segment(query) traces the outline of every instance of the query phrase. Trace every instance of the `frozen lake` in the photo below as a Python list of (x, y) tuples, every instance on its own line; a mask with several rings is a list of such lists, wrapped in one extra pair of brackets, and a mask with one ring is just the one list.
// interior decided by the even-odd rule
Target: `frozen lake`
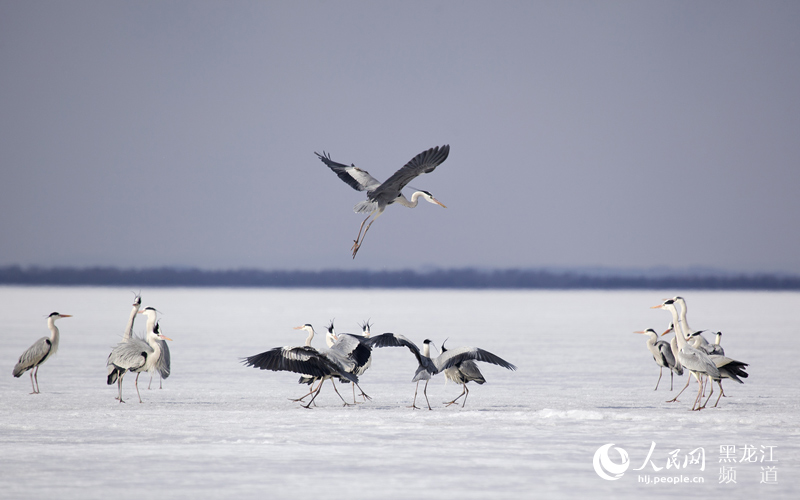
[[(171, 337), (172, 373), (161, 389), (146, 390), (148, 375), (139, 378), (143, 404), (138, 403), (130, 374), (122, 387), (127, 404), (115, 402), (116, 386), (106, 386), (106, 358), (122, 334), (134, 296), (130, 289), (0, 287), (0, 335), (5, 376), (0, 377), (0, 490), (3, 498), (135, 498), (145, 489), (165, 498), (237, 497), (242, 498), (572, 498), (601, 497), (630, 498), (702, 495), (736, 498), (797, 498), (800, 484), (800, 386), (796, 381), (799, 293), (664, 291), (513, 291), (281, 289), (202, 289), (158, 288), (142, 290), (143, 305), (159, 309), (163, 333)], [(466, 408), (442, 405), (460, 393), (460, 388), (437, 374), (427, 388), (433, 411), (410, 409), (416, 360), (406, 348), (375, 349), (372, 368), (361, 377), (361, 386), (374, 400), (345, 408), (326, 381), (316, 408), (307, 411), (287, 399), (304, 394), (297, 375), (244, 368), (239, 359), (281, 345), (302, 345), (306, 333), (291, 328), (309, 322), (318, 330), (313, 345), (324, 346), (324, 326), (334, 317), (338, 332), (357, 332), (358, 323), (371, 317), (374, 335), (391, 330), (421, 344), (427, 338), (449, 347), (480, 346), (519, 366), (516, 372), (481, 363), (486, 385), (471, 385)], [(691, 327), (722, 331), (727, 356), (749, 363), (747, 383), (723, 382), (727, 395), (717, 408), (688, 412), (697, 389), (693, 383), (677, 403), (665, 403), (671, 396), (668, 372), (654, 392), (658, 369), (636, 329), (666, 330), (670, 314), (649, 308), (680, 292), (687, 300)], [(47, 333), (46, 316), (53, 311), (74, 315), (57, 321), (61, 331), (60, 351), (39, 369), (40, 395), (31, 395), (28, 374), (17, 380), (10, 373), (21, 352)], [(592, 463), (598, 448), (613, 443), (608, 456), (613, 465), (623, 463), (616, 446), (629, 456), (628, 467), (617, 481), (600, 478)], [(685, 385), (686, 375), (675, 379), (676, 391)], [(344, 397), (352, 397), (349, 386), (338, 385)], [(143, 334), (144, 322), (140, 316), (134, 331)]]

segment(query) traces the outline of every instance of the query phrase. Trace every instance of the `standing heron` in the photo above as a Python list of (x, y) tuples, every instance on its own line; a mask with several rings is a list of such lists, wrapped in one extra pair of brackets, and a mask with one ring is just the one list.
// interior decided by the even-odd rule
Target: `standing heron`
[[(332, 161), (328, 153), (314, 153), (345, 182), (358, 191), (367, 191), (367, 199), (355, 205), (354, 209), (356, 213), (369, 213), (361, 224), (358, 235), (354, 242), (352, 249), (352, 257), (355, 257), (372, 223), (383, 213), (387, 206), (396, 202), (410, 208), (416, 207), (420, 197), (429, 202), (447, 208), (427, 191), (418, 190), (413, 193), (410, 202), (402, 193), (403, 188), (411, 181), (422, 174), (429, 173), (446, 160), (449, 154), (449, 145), (431, 148), (417, 155), (385, 181), (382, 183), (373, 177), (366, 171), (352, 165), (349, 166)], [(373, 218), (364, 230), (364, 225), (371, 216)]]
[[(683, 331), (683, 326), (679, 321), (674, 299), (667, 299), (661, 304), (651, 307), (656, 308), (666, 309), (672, 314), (678, 348), (679, 348), (678, 358), (684, 368), (691, 372), (698, 382), (698, 392), (694, 403), (691, 410), (700, 410), (705, 408), (705, 404), (701, 404), (703, 387), (702, 377), (706, 375), (719, 384), (722, 391), (720, 382), (721, 376), (718, 368), (705, 352), (695, 348), (689, 344)], [(713, 383), (711, 389), (708, 400), (713, 393)]]
[(428, 339), (424, 340), (422, 352), (414, 343), (404, 336), (391, 333), (386, 333), (373, 337), (369, 338), (367, 342), (373, 347), (407, 347), (415, 356), (418, 362), (418, 367), (411, 382), (416, 382), (414, 398), (412, 402), (411, 408), (415, 409), (419, 409), (415, 404), (416, 398), (418, 391), (419, 382), (425, 379), (424, 394), (429, 410), (432, 410), (427, 397), (427, 385), (432, 376), (439, 372), (430, 357), (430, 344), (433, 342)]
[(663, 368), (666, 367), (670, 370), (671, 379), (670, 390), (673, 391), (673, 377), (674, 373), (683, 374), (683, 370), (681, 365), (677, 363), (669, 343), (665, 341), (658, 340), (658, 335), (652, 328), (642, 331), (637, 331), (633, 333), (648, 335), (648, 339), (646, 344), (655, 361), (660, 368), (660, 372), (655, 389), (656, 391), (663, 373)]
[(117, 381), (119, 394), (118, 398), (120, 403), (124, 403), (121, 390), (122, 380), (126, 372), (133, 372), (137, 373), (135, 385), (140, 404), (142, 400), (138, 388), (138, 377), (141, 372), (152, 370), (157, 363), (162, 354), (158, 340), (173, 340), (161, 334), (159, 324), (155, 321), (156, 309), (149, 307), (139, 313), (148, 315), (147, 331), (145, 340), (135, 336), (131, 337), (128, 342), (120, 342), (112, 351), (107, 360), (107, 367), (108, 371), (107, 384), (111, 385)]
[(447, 406), (455, 404), (457, 400), (463, 396), (462, 408), (464, 407), (469, 391), (466, 384), (473, 381), (480, 385), (486, 382), (475, 361), (482, 361), (498, 365), (513, 371), (516, 370), (516, 366), (489, 352), (475, 347), (464, 347), (453, 350), (447, 350), (444, 345), (447, 341), (443, 342), (440, 356), (435, 359), (434, 363), (440, 371), (444, 371), (446, 379), (463, 385), (463, 392), (451, 402), (446, 403)]
[[(169, 347), (166, 341), (158, 337), (156, 341), (159, 345), (161, 353), (156, 362), (148, 371), (150, 372), (150, 380), (148, 384), (148, 390), (150, 390), (154, 371), (159, 374), (159, 389), (162, 389), (162, 381), (170, 376), (171, 368), (171, 356)], [(151, 329), (156, 320), (155, 315), (148, 317), (147, 330)]]
[(55, 324), (56, 319), (71, 317), (70, 315), (53, 312), (48, 317), (47, 323), (51, 333), (50, 337), (43, 337), (38, 340), (21, 355), (12, 372), (14, 377), (18, 378), (26, 371), (32, 369), (31, 374), (32, 394), (39, 394), (38, 377), (38, 372), (39, 366), (56, 353), (59, 345), (60, 333)]

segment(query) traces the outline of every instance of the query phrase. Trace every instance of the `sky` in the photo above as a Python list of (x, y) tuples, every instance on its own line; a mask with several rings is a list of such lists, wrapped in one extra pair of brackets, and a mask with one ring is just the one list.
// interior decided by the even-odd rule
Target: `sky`
[[(261, 268), (267, 270), (592, 267), (629, 268), (710, 268), (738, 272), (800, 273), (800, 3), (788, 1), (618, 2), (523, 1), (299, 2), (108, 1), (28, 2), (0, 1), (0, 265), (157, 267), (182, 266), (215, 269)], [(373, 226), (355, 260), (349, 251), (363, 217), (351, 208), (366, 197), (340, 181), (313, 153), (327, 151), (334, 161), (358, 166), (382, 181), (421, 151), (446, 144), (451, 146), (450, 157), (433, 172), (413, 180), (411, 187), (428, 190), (448, 208), (423, 202), (414, 209), (391, 205)]]

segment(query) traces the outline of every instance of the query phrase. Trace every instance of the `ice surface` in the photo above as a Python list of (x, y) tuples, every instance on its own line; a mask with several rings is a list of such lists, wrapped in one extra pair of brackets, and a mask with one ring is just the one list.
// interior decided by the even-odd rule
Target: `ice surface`
[[(691, 327), (721, 330), (727, 355), (750, 363), (746, 384), (724, 383), (727, 395), (716, 409), (688, 412), (696, 390), (693, 383), (678, 403), (670, 403), (668, 372), (654, 392), (658, 369), (645, 346), (645, 337), (631, 332), (651, 327), (663, 331), (671, 320), (667, 312), (648, 309), (677, 291), (522, 291), (247, 289), (142, 289), (143, 304), (160, 310), (162, 331), (171, 338), (172, 374), (161, 389), (146, 390), (149, 375), (139, 377), (143, 404), (138, 403), (130, 373), (122, 386), (127, 404), (115, 402), (116, 386), (106, 386), (106, 357), (124, 329), (134, 294), (129, 289), (0, 287), (0, 335), (6, 376), (0, 377), (0, 489), (3, 498), (135, 498), (148, 493), (161, 498), (508, 498), (665, 497), (703, 494), (740, 498), (797, 498), (798, 489), (800, 394), (796, 378), (799, 293), (686, 292)], [(305, 393), (296, 374), (263, 371), (242, 366), (239, 359), (279, 345), (301, 345), (306, 334), (291, 327), (311, 322), (320, 334), (333, 317), (339, 332), (356, 332), (360, 321), (372, 318), (374, 334), (392, 330), (419, 343), (429, 337), (438, 346), (480, 346), (519, 366), (516, 372), (481, 363), (487, 384), (471, 385), (466, 407), (444, 407), (461, 389), (437, 374), (427, 389), (434, 411), (410, 409), (416, 360), (405, 348), (376, 349), (371, 369), (361, 377), (361, 386), (374, 400), (345, 408), (329, 386), (323, 389), (315, 409), (305, 410), (287, 399)], [(10, 373), (18, 356), (38, 338), (48, 334), (45, 316), (54, 311), (75, 315), (58, 321), (62, 336), (58, 354), (39, 369), (40, 395), (31, 395), (28, 374), (17, 380)], [(618, 481), (603, 480), (592, 467), (595, 451), (608, 442), (627, 451), (631, 466)], [(672, 451), (682, 465), (698, 447), (703, 449), (706, 467), (665, 468)], [(645, 484), (646, 478), (683, 476), (703, 483)], [(735, 462), (721, 462), (720, 446), (735, 445)], [(345, 398), (353, 398), (349, 384), (337, 387)], [(145, 323), (139, 317), (134, 331), (141, 334)], [(687, 376), (675, 378), (676, 390), (684, 385)], [(652, 462), (643, 465), (653, 442)], [(313, 345), (323, 346), (321, 334)]]

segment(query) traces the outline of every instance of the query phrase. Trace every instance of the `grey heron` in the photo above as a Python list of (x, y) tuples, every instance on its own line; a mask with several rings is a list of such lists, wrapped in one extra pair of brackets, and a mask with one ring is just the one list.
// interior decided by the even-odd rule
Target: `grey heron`
[(513, 371), (516, 370), (516, 366), (485, 350), (475, 347), (463, 347), (453, 350), (447, 350), (444, 345), (446, 341), (441, 346), (441, 354), (433, 360), (439, 371), (443, 371), (447, 379), (463, 386), (462, 393), (453, 400), (445, 404), (449, 406), (456, 403), (459, 398), (464, 397), (461, 407), (464, 407), (469, 391), (466, 383), (473, 381), (479, 384), (485, 383), (485, 379), (481, 373), (475, 361), (481, 361), (495, 364)]
[[(511, 370), (516, 370), (516, 366), (485, 350), (475, 347), (463, 347), (452, 350), (446, 350), (442, 344), (442, 352), (435, 358), (431, 358), (430, 351), (431, 340), (427, 339), (423, 342), (423, 348), (421, 352), (415, 344), (403, 336), (390, 333), (386, 333), (372, 338), (367, 341), (375, 347), (394, 347), (405, 346), (414, 354), (418, 362), (418, 367), (411, 382), (417, 382), (412, 408), (416, 408), (415, 403), (419, 382), (425, 380), (424, 394), (431, 410), (426, 391), (428, 382), (433, 375), (443, 371), (448, 379), (463, 385), (462, 394), (446, 405), (454, 404), (461, 396), (468, 394), (466, 382), (479, 380), (475, 377), (476, 365), (474, 370), (471, 365), (476, 361), (489, 362)], [(465, 403), (465, 397), (462, 407)]]
[(135, 294), (135, 297), (132, 306), (128, 321), (125, 328), (121, 341), (123, 343), (129, 342), (133, 334), (133, 329), (136, 317), (140, 310), (142, 299), (140, 294)]
[[(330, 347), (353, 361), (354, 365), (352, 371), (356, 376), (360, 377), (371, 366), (372, 360), (372, 350), (370, 345), (365, 341), (369, 336), (369, 323), (362, 324), (362, 329), (363, 335), (356, 335), (348, 333), (337, 334), (335, 331), (333, 319), (327, 327), (329, 335), (334, 339), (334, 343)], [(354, 404), (356, 403), (355, 392), (355, 384), (352, 383)], [(361, 396), (366, 400), (371, 398), (362, 391)]]
[[(720, 379), (721, 377), (719, 370), (715, 364), (706, 353), (691, 346), (687, 341), (678, 317), (674, 299), (667, 299), (661, 304), (652, 307), (653, 309), (658, 308), (669, 310), (673, 317), (673, 324), (675, 328), (676, 339), (679, 350), (678, 354), (678, 358), (684, 368), (691, 372), (698, 382), (698, 392), (691, 410), (699, 410), (705, 408), (705, 404), (701, 404), (703, 386), (702, 377), (706, 375), (719, 384), (721, 389)], [(713, 385), (712, 383), (709, 399), (713, 393)]]
[(26, 370), (32, 370), (30, 375), (32, 386), (32, 394), (39, 394), (38, 377), (38, 372), (39, 366), (56, 353), (59, 347), (60, 333), (55, 323), (56, 319), (71, 317), (71, 315), (54, 312), (48, 316), (47, 323), (51, 333), (50, 337), (43, 337), (38, 340), (26, 350), (21, 355), (12, 372), (14, 377), (19, 378)]
[[(169, 377), (171, 370), (171, 355), (169, 347), (165, 340), (158, 338), (155, 340), (159, 345), (161, 353), (156, 362), (148, 371), (150, 372), (150, 380), (148, 383), (148, 390), (150, 389), (154, 372), (159, 373), (159, 389), (162, 389), (162, 380)], [(148, 331), (154, 325), (150, 324), (156, 322), (155, 315), (152, 317), (148, 317), (147, 327)]]
[(674, 373), (683, 374), (683, 370), (681, 365), (677, 363), (669, 343), (665, 341), (658, 340), (658, 335), (654, 329), (650, 328), (646, 330), (633, 332), (635, 333), (648, 335), (648, 339), (646, 343), (647, 347), (656, 363), (660, 367), (660, 371), (656, 386), (654, 390), (657, 390), (662, 375), (664, 366), (670, 370), (671, 380), (670, 390), (673, 390), (673, 379)]
[(355, 364), (349, 358), (332, 349), (317, 350), (309, 344), (314, 336), (313, 327), (309, 324), (294, 328), (308, 331), (309, 335), (304, 346), (296, 347), (277, 347), (261, 353), (241, 359), (245, 366), (250, 366), (264, 370), (281, 371), (289, 371), (301, 374), (315, 380), (321, 380), (316, 390), (312, 390), (309, 394), (313, 393), (311, 400), (304, 407), (309, 408), (319, 393), (322, 385), (326, 379), (333, 378), (346, 379), (358, 385), (358, 377), (351, 372)]
[(152, 370), (162, 353), (158, 340), (172, 340), (161, 333), (158, 323), (155, 319), (156, 309), (149, 307), (138, 313), (148, 315), (148, 325), (145, 340), (132, 335), (128, 342), (120, 342), (112, 351), (108, 357), (107, 362), (108, 377), (107, 384), (111, 385), (117, 382), (119, 403), (123, 403), (121, 386), (123, 378), (126, 372), (133, 372), (137, 373), (135, 385), (140, 404), (142, 400), (138, 388), (138, 377), (141, 372)]
[[(422, 174), (429, 173), (446, 160), (449, 154), (449, 144), (444, 146), (431, 148), (418, 154), (386, 180), (382, 183), (373, 177), (365, 170), (359, 168), (352, 164), (349, 166), (332, 161), (330, 155), (323, 150), (323, 154), (315, 153), (321, 161), (337, 174), (339, 178), (358, 191), (367, 191), (367, 199), (355, 205), (354, 209), (356, 213), (369, 213), (361, 224), (358, 235), (354, 242), (352, 249), (352, 257), (355, 257), (372, 223), (383, 213), (387, 206), (396, 202), (410, 208), (417, 207), (419, 197), (429, 202), (447, 208), (427, 191), (416, 190), (409, 201), (402, 193), (403, 188), (411, 181)], [(364, 230), (364, 225), (371, 217), (372, 219)]]
[(415, 404), (416, 398), (418, 391), (419, 382), (425, 379), (424, 394), (429, 410), (432, 410), (427, 397), (427, 385), (432, 376), (439, 372), (430, 357), (430, 344), (433, 342), (428, 339), (424, 340), (422, 352), (414, 343), (404, 336), (391, 333), (385, 333), (374, 337), (370, 337), (366, 342), (372, 347), (407, 347), (415, 356), (418, 362), (418, 366), (412, 381), (416, 383), (414, 398), (412, 402), (411, 408), (415, 409), (419, 409)]

